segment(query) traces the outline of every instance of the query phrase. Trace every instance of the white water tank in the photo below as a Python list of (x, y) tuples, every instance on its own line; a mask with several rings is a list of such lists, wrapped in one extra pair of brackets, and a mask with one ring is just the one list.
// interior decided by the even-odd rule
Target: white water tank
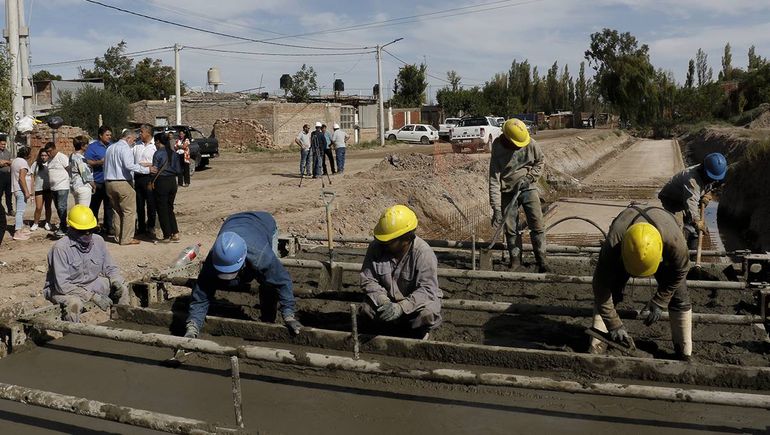
[(207, 79), (208, 85), (213, 86), (214, 92), (218, 92), (218, 86), (223, 84), (221, 78), (219, 69), (216, 67), (210, 67), (207, 73)]

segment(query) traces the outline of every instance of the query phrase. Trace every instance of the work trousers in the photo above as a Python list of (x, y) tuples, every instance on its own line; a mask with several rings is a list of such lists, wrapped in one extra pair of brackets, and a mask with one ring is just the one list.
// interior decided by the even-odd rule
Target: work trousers
[(59, 220), (59, 232), (67, 232), (67, 221), (68, 203), (69, 189), (66, 190), (60, 190), (52, 191), (53, 200), (57, 213)]
[(300, 159), (300, 176), (310, 176), (312, 172), (311, 169), (311, 149), (302, 149)]
[(115, 301), (109, 278), (105, 277), (99, 277), (93, 282), (87, 285), (92, 291), (82, 288), (76, 289), (65, 295), (57, 294), (50, 295), (49, 300), (54, 303), (61, 305), (63, 309), (63, 320), (78, 323), (80, 322), (80, 317), (84, 304), (92, 299), (95, 294), (99, 294), (113, 298), (113, 301), (122, 304), (128, 304), (130, 300), (130, 295), (124, 292), (120, 299)]
[(5, 173), (0, 171), (0, 202), (3, 196), (5, 199), (6, 209), (7, 213), (13, 210), (11, 186), (11, 176), (10, 172)]
[(317, 177), (323, 174), (322, 170), (323, 166), (323, 153), (319, 146), (312, 146), (311, 150), (313, 165), (313, 178)]
[(7, 220), (6, 211), (3, 207), (2, 205), (2, 201), (0, 201), (0, 245), (1, 245), (4, 238), (7, 227)]
[(26, 209), (26, 200), (23, 191), (20, 190), (14, 193), (16, 200), (15, 226), (15, 230), (18, 231), (22, 229), (24, 225), (23, 219), (24, 213)]
[(182, 158), (180, 163), (181, 170), (177, 176), (178, 184), (180, 186), (185, 185), (189, 185), (191, 177), (190, 172), (190, 167), (191, 163), (186, 163)]
[(106, 192), (106, 187), (105, 183), (96, 183), (96, 188), (91, 198), (90, 207), (98, 223), (98, 212), (103, 202), (104, 208), (104, 213), (102, 231), (108, 233), (113, 231), (112, 226), (112, 222), (113, 218), (112, 213), (112, 209), (109, 198)]
[(154, 179), (154, 175), (147, 174), (135, 175), (135, 182), (137, 220), (138, 233), (145, 233), (149, 231), (153, 231), (155, 227), (156, 215), (155, 199), (152, 191), (148, 189), (149, 183)]
[(114, 234), (117, 242), (122, 245), (128, 244), (134, 237), (136, 222), (136, 201), (135, 192), (131, 181), (120, 180), (116, 181), (106, 181), (106, 191), (111, 203), (113, 211), (113, 219), (112, 221)]
[(75, 205), (81, 205), (90, 206), (90, 203), (93, 192), (90, 185), (84, 185), (78, 188), (70, 189), (74, 199)]
[(429, 301), (424, 308), (415, 311), (409, 314), (404, 314), (394, 322), (383, 322), (379, 320), (376, 312), (377, 308), (371, 300), (367, 297), (367, 302), (361, 305), (361, 311), (367, 318), (373, 321), (378, 329), (387, 328), (392, 329), (394, 333), (405, 332), (409, 335), (420, 339), (427, 332), (440, 326), (442, 320), (441, 313), (441, 305), (440, 301)]
[[(512, 255), (520, 256), (522, 244), (522, 233), (518, 230), (519, 222), (518, 206), (523, 208), (530, 231), (530, 236), (533, 247), (535, 258), (538, 264), (544, 264), (546, 257), (545, 227), (542, 212), (538, 190), (536, 188), (520, 191), (517, 200), (517, 204), (512, 205), (508, 213), (504, 218), (504, 227), (508, 244), (508, 248)], [(501, 195), (501, 206), (504, 213), (508, 206), (515, 196), (515, 192), (503, 192)], [(512, 241), (515, 246), (510, 246)]]
[(333, 153), (330, 147), (327, 147), (323, 152), (323, 158), (322, 156), (323, 164), (323, 174), (328, 174), (328, 172), (326, 162), (328, 158), (328, 160), (332, 175), (336, 173), (334, 158)]
[(346, 153), (346, 147), (337, 147), (335, 151), (336, 151), (337, 172), (339, 173), (343, 173), (344, 172)]
[(175, 176), (159, 176), (155, 183), (154, 196), (157, 215), (164, 239), (167, 239), (173, 235), (178, 233), (178, 229), (174, 209), (174, 204), (178, 186), (177, 181)]

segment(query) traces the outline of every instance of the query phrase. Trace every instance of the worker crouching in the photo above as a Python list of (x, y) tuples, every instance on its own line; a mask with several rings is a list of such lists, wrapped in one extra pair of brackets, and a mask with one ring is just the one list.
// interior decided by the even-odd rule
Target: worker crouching
[[(689, 269), (689, 252), (682, 232), (674, 216), (670, 213), (658, 207), (642, 208), (631, 206), (619, 214), (612, 222), (606, 239), (602, 245), (593, 278), (594, 310), (593, 327), (603, 332), (608, 332), (612, 340), (630, 347), (633, 343), (614, 307), (623, 300), (623, 290), (630, 277), (649, 277), (654, 275), (657, 282), (657, 290), (647, 305), (648, 314), (644, 321), (645, 326), (650, 326), (662, 317), (663, 310), (668, 308), (675, 354), (678, 359), (689, 360), (692, 353), (692, 307), (685, 279)], [(598, 352), (601, 348), (598, 340), (593, 339), (589, 351)]]
[(48, 269), (44, 291), (45, 298), (63, 307), (63, 319), (67, 321), (78, 322), (85, 303), (91, 301), (104, 310), (108, 310), (113, 302), (124, 304), (128, 303), (129, 293), (126, 284), (108, 251), (103, 238), (93, 232), (97, 229), (97, 221), (91, 209), (84, 205), (75, 205), (69, 212), (67, 217), (68, 231), (67, 236), (57, 241), (48, 254)]
[(416, 338), (427, 339), (430, 331), (438, 327), (441, 321), (441, 299), (443, 295), (438, 286), (437, 269), (437, 259), (431, 247), (423, 240), (415, 235), (418, 222), (415, 212), (403, 205), (396, 205), (389, 208), (384, 212), (374, 230), (375, 240), (369, 245), (360, 274), (360, 283), (367, 296), (362, 309), (363, 313), (373, 320), (382, 323), (395, 330), (407, 329), (408, 335)]

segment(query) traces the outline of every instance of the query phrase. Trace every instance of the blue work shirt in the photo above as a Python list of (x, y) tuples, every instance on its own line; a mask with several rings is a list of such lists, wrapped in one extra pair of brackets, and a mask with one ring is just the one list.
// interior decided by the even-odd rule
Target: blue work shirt
[(324, 148), (324, 150), (328, 149), (330, 146), (332, 142), (332, 138), (331, 134), (327, 131), (325, 131), (324, 134), (324, 136), (326, 144)]
[[(89, 145), (84, 155), (85, 159), (95, 161), (104, 160), (108, 145), (103, 144), (100, 140), (96, 140)], [(100, 165), (96, 166), (92, 166), (92, 172), (95, 183), (103, 184), (105, 182), (104, 173), (104, 165)]]
[(152, 162), (153, 166), (160, 171), (159, 176), (177, 176), (177, 174), (181, 173), (181, 167), (180, 156), (174, 152), (170, 153), (171, 157), (171, 162), (167, 163), (169, 154), (164, 146), (157, 149), (153, 155)]
[(283, 266), (273, 249), (273, 241), (277, 234), (277, 225), (272, 215), (266, 212), (256, 212), (252, 211), (233, 214), (227, 218), (220, 229), (219, 235), (225, 232), (234, 232), (243, 238), (246, 243), (247, 251), (244, 267), (235, 279), (227, 281), (218, 278), (219, 273), (213, 266), (211, 254), (207, 255), (192, 292), (192, 298), (187, 322), (193, 322), (201, 329), (210, 303), (217, 289), (242, 290), (249, 288), (249, 284), (255, 280), (262, 286), (269, 286), (277, 291), (281, 314), (286, 317), (295, 313), (295, 304), (292, 281), (288, 272)]

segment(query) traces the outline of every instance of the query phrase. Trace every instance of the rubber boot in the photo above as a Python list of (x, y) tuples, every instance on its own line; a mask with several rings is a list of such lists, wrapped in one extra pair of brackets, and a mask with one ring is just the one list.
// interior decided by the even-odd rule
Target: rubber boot
[(531, 232), (530, 235), (533, 247), (534, 254), (538, 269), (538, 273), (549, 273), (550, 269), (547, 264), (546, 247), (545, 233), (539, 233)]
[[(595, 338), (591, 337), (589, 345), (588, 353), (593, 354), (602, 354), (606, 352), (607, 348), (607, 344)], [(594, 314), (593, 319), (592, 327), (597, 330), (603, 332), (608, 332), (605, 324), (600, 314)]]
[(690, 361), (692, 353), (692, 310), (681, 312), (669, 311), (670, 324), (671, 326), (672, 340), (677, 359), (684, 361)]
[(516, 235), (511, 235), (506, 233), (506, 240), (507, 248), (509, 255), (509, 263), (508, 265), (511, 270), (516, 269), (521, 263), (521, 251), (516, 243)]

